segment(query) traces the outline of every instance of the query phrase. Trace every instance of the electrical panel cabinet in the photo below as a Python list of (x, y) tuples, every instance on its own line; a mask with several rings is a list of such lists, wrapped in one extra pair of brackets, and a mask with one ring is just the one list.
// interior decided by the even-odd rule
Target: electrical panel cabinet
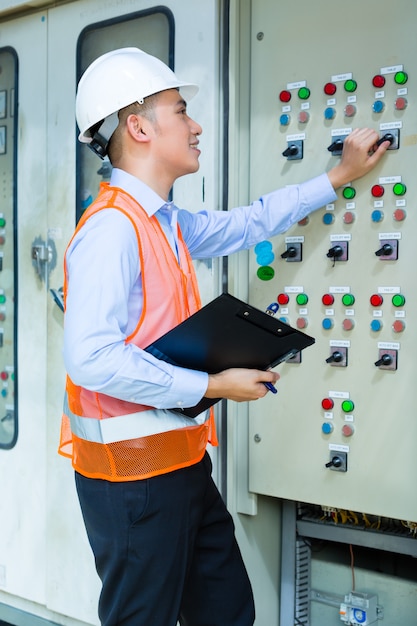
[(301, 182), (329, 169), (338, 162), (346, 136), (356, 127), (372, 127), (391, 145), (383, 160), (370, 174), (337, 190), (337, 200), (250, 253), (249, 302), (263, 310), (273, 302), (279, 303), (278, 317), (316, 337), (316, 344), (280, 367), (279, 393), (249, 406), (249, 487), (251, 492), (407, 520), (417, 520), (417, 507), (415, 495), (417, 425), (414, 393), (416, 373), (417, 326), (415, 322), (417, 299), (415, 271), (417, 230), (416, 181), (417, 131), (417, 76), (414, 70), (417, 46), (414, 30), (417, 9), (413, 0), (399, 0), (395, 5), (369, 0), (352, 0), (348, 5), (328, 0), (282, 3), (260, 0), (252, 4), (251, 73), (250, 197), (254, 198), (279, 186)]

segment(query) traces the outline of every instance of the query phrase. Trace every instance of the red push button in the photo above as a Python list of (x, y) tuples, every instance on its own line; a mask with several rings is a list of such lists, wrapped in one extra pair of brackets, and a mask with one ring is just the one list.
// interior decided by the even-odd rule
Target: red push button
[(342, 323), (343, 330), (347, 331), (351, 331), (354, 327), (354, 323), (355, 325), (354, 319), (350, 318), (345, 318)]
[(373, 294), (370, 298), (370, 304), (375, 307), (378, 307), (382, 305), (383, 301), (383, 296), (379, 294)]
[(279, 97), (280, 101), (286, 103), (290, 101), (291, 99), (291, 92), (287, 90), (284, 90), (280, 92)]
[(372, 84), (375, 88), (379, 89), (383, 87), (384, 86), (386, 81), (384, 76), (382, 75), (375, 75), (372, 80)]
[(350, 424), (345, 424), (342, 428), (342, 433), (345, 437), (349, 437), (353, 435), (354, 431), (354, 426)]
[(396, 319), (392, 325), (392, 329), (395, 333), (399, 333), (404, 331), (405, 327), (405, 323), (403, 320), (399, 320), (399, 318), (397, 321)]
[(322, 302), (325, 306), (329, 306), (333, 304), (334, 302), (334, 296), (331, 294), (327, 293), (322, 296)]
[(336, 84), (329, 82), (325, 84), (324, 89), (324, 93), (329, 96), (336, 94), (337, 88)]
[(296, 324), (297, 328), (302, 329), (306, 328), (308, 324), (308, 320), (304, 317), (299, 317), (298, 319), (297, 317)]
[(404, 221), (406, 217), (406, 212), (404, 209), (400, 208), (399, 208), (395, 210), (393, 214), (393, 219), (396, 221)]
[(377, 184), (372, 187), (371, 192), (372, 196), (378, 198), (383, 196), (385, 191), (383, 186), (378, 184)]
[(327, 411), (331, 410), (334, 406), (334, 401), (330, 398), (324, 398), (321, 403), (322, 407), (325, 411)]
[(277, 302), (281, 305), (283, 305), (288, 304), (289, 300), (289, 298), (288, 294), (284, 293), (280, 293), (277, 297)]

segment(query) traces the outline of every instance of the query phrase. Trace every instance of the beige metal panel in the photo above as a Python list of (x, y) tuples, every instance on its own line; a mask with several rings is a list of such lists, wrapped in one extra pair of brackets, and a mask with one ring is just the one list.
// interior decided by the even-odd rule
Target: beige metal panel
[[(275, 187), (302, 181), (330, 168), (338, 160), (327, 149), (332, 142), (332, 131), (370, 125), (384, 135), (387, 127), (400, 127), (400, 150), (390, 151), (376, 170), (354, 185), (357, 194), (352, 205), (339, 193), (334, 208), (334, 223), (328, 226), (322, 222), (326, 207), (314, 214), (306, 226), (295, 225), (287, 234), (272, 240), (275, 259), (272, 265), (276, 275), (269, 281), (260, 281), (256, 273), (259, 266), (254, 252), (250, 255), (249, 302), (263, 309), (285, 291), (291, 296), (287, 309), (283, 314), (293, 326), (299, 318), (307, 318), (306, 332), (316, 337), (316, 345), (304, 352), (301, 364), (280, 365), (279, 393), (250, 406), (250, 488), (253, 492), (416, 521), (417, 509), (413, 494), (416, 469), (415, 442), (417, 438), (414, 401), (416, 338), (414, 314), (417, 305), (415, 285), (416, 187), (415, 167), (417, 128), (415, 109), (417, 94), (414, 66), (416, 42), (413, 30), (417, 12), (413, 0), (400, 0), (397, 4), (354, 0), (347, 5), (329, 0), (280, 3), (264, 0), (252, 3), (251, 64), (251, 199)], [(287, 249), (285, 236), (304, 238), (302, 263), (287, 263), (280, 255)], [(349, 239), (349, 261), (332, 263), (326, 256), (334, 237)], [(381, 261), (375, 254), (385, 236), (400, 240), (398, 261)], [(287, 138), (304, 134), (304, 159), (290, 162), (281, 154), (287, 146)], [(325, 468), (333, 447), (348, 451), (348, 470), (345, 474)], [(398, 370), (384, 371), (375, 366), (380, 349), (398, 349)], [(335, 342), (348, 347), (348, 367), (335, 367), (325, 363)], [(322, 89), (332, 78), (336, 85), (334, 120), (325, 120), (324, 113), (330, 99)], [(288, 87), (292, 94), (289, 126), (279, 125), (283, 107), (278, 94)], [(382, 209), (371, 193), (372, 185), (383, 182), (385, 189)], [(410, 77), (404, 86), (394, 84), (394, 69), (402, 66)], [(393, 194), (392, 178), (407, 185), (406, 195), (400, 199)], [(405, 295), (405, 306), (397, 308), (391, 304), (392, 290)], [(345, 307), (340, 301), (343, 290), (355, 294), (355, 305)], [(347, 94), (342, 85), (350, 75), (358, 84), (356, 92)], [(382, 71), (387, 81), (383, 88), (372, 87), (372, 77)], [(381, 292), (385, 302), (376, 309), (369, 304), (370, 295)], [(334, 397), (332, 417), (321, 408), (322, 398)], [(312, 90), (307, 101), (298, 99), (298, 82)], [(335, 290), (335, 304), (327, 307), (321, 303), (322, 295)], [(394, 104), (397, 97), (406, 95), (408, 108), (396, 111)], [(295, 304), (296, 290), (306, 293), (309, 299), (305, 306)], [(344, 412), (341, 408), (343, 398), (354, 400), (354, 412)], [(383, 221), (375, 224), (370, 215), (377, 208), (385, 213)], [(405, 221), (395, 221), (392, 214), (398, 208), (407, 210)], [(394, 322), (405, 322), (405, 331), (397, 334), (391, 329)], [(384, 324), (379, 332), (373, 332), (369, 324), (377, 318)], [(379, 115), (371, 107), (378, 98), (386, 105)], [(333, 329), (325, 331), (321, 323), (326, 316), (334, 321)], [(344, 108), (350, 104), (357, 108), (354, 117), (344, 116)], [(341, 427), (353, 425), (354, 435), (344, 437)], [(307, 124), (297, 121), (302, 110), (310, 115)], [(325, 436), (321, 424), (332, 423), (333, 432)], [(353, 320), (354, 328), (348, 332), (343, 326), (344, 319)], [(352, 223), (342, 217), (349, 211), (356, 217)]]

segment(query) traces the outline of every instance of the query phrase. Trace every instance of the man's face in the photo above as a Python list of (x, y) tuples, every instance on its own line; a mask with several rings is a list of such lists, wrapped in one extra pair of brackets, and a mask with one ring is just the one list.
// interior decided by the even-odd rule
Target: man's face
[(197, 171), (199, 167), (198, 159), (200, 154), (198, 137), (202, 132), (202, 127), (187, 115), (186, 103), (177, 90), (172, 89), (161, 92), (158, 96), (155, 106), (155, 113), (156, 121), (152, 138), (152, 155), (162, 177), (173, 180), (171, 184), (179, 177)]

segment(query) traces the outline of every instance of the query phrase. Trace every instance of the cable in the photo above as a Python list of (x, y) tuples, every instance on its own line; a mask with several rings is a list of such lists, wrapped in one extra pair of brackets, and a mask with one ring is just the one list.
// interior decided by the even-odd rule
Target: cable
[(349, 544), (349, 547), (351, 559), (351, 564), (350, 562), (352, 577), (352, 591), (355, 591), (355, 580), (354, 561), (354, 557), (353, 548), (352, 544)]

